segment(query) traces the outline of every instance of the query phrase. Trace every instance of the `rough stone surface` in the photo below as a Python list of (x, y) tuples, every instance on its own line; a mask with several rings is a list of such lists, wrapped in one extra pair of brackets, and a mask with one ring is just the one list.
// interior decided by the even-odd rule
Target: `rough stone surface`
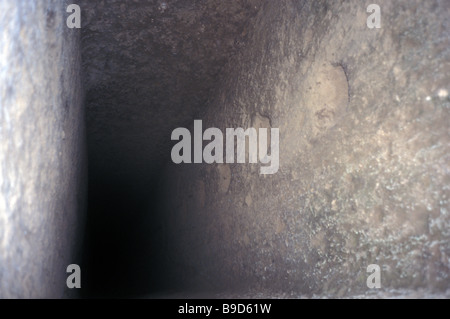
[(259, 1), (253, 0), (224, 1), (218, 0), (171, 1), (151, 0), (122, 0), (100, 1), (83, 0), (81, 4), (83, 15), (82, 41), (83, 47), (83, 64), (87, 94), (88, 141), (91, 170), (95, 176), (114, 176), (135, 182), (156, 177), (158, 168), (171, 151), (167, 139), (174, 127), (187, 125), (205, 106), (211, 90), (215, 85), (221, 70), (229, 57), (245, 47), (248, 34), (247, 26), (259, 8)]
[(22, 0), (15, 1), (0, 0), (0, 197), (0, 298), (53, 298), (71, 295), (66, 289), (66, 266), (72, 263), (80, 263), (74, 258), (76, 253), (75, 236), (82, 218), (84, 162), (84, 127), (82, 102), (83, 96), (80, 73), (79, 30), (71, 30), (66, 27), (65, 17), (67, 2), (51, 0), (30, 1)]
[[(271, 127), (280, 128), (280, 170), (276, 175), (261, 176), (257, 165), (228, 164), (231, 180), (224, 185), (225, 166), (168, 164), (165, 190), (170, 201), (167, 207), (167, 268), (172, 267), (172, 280), (199, 291), (243, 290), (264, 291), (339, 297), (354, 295), (370, 297), (366, 284), (368, 264), (379, 264), (382, 268), (382, 284), (385, 289), (400, 289), (444, 292), (450, 287), (450, 261), (449, 168), (450, 158), (449, 117), (450, 49), (450, 7), (448, 1), (377, 1), (382, 9), (382, 28), (370, 30), (366, 25), (366, 6), (360, 1), (286, 1), (266, 1), (258, 14), (244, 50), (230, 60), (201, 118), (205, 127), (232, 128), (250, 126), (256, 114), (269, 119)], [(202, 197), (202, 205), (190, 198)]]
[[(65, 25), (67, 0), (0, 0), (0, 297), (53, 297), (70, 296), (65, 288), (67, 264), (78, 263), (76, 250), (83, 237), (75, 237), (82, 219), (84, 171), (83, 83), (86, 90), (86, 101), (90, 180), (90, 200), (82, 278), (86, 296), (131, 296), (172, 288), (171, 294), (149, 296), (281, 298), (353, 297), (357, 298), (448, 297), (450, 285), (449, 150), (450, 3), (445, 0), (378, 0), (382, 10), (382, 28), (370, 30), (366, 25), (366, 4), (358, 0), (230, 0), (81, 0), (82, 30), (69, 30)], [(280, 170), (274, 175), (260, 176), (260, 164), (176, 165), (170, 162), (171, 133), (177, 126), (192, 129), (193, 119), (202, 119), (204, 128), (280, 128)], [(370, 292), (366, 286), (367, 265), (380, 264), (383, 290)]]

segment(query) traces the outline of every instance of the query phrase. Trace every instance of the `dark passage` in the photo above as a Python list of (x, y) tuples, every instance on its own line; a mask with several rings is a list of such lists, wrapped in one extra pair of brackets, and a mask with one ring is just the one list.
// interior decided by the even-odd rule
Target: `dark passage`
[[(448, 151), (448, 62), (448, 5), (442, 2), (382, 1), (384, 28), (368, 28), (366, 7), (359, 1), (344, 2), (322, 1), (193, 0), (189, 1), (82, 1), (83, 19), (81, 46), (85, 88), (89, 167), (87, 227), (84, 238), (82, 297), (107, 297), (186, 296), (200, 292), (204, 296), (306, 296), (319, 295), (339, 297), (369, 293), (366, 283), (368, 264), (382, 264), (385, 292), (405, 288), (425, 293), (448, 289), (448, 188)], [(171, 160), (171, 132), (181, 126), (192, 131), (193, 120), (202, 119), (205, 128), (280, 128), (280, 168), (274, 175), (260, 176), (259, 164), (173, 164)]]
[(174, 128), (187, 125), (202, 112), (219, 78), (220, 72), (229, 58), (243, 48), (252, 19), (261, 6), (257, 0), (226, 2), (220, 1), (123, 1), (104, 3), (97, 1), (81, 1), (84, 18), (82, 32), (82, 57), (87, 88), (86, 97), (89, 167), (87, 230), (84, 248), (84, 279), (86, 283), (83, 295), (87, 297), (113, 296), (118, 297), (140, 296), (161, 291), (176, 291), (181, 289), (180, 274), (169, 273), (170, 258), (167, 253), (168, 228), (164, 226), (164, 208), (160, 201), (171, 201), (160, 190), (163, 164), (170, 160), (170, 134)]
[(158, 291), (168, 284), (162, 265), (161, 254), (164, 249), (161, 225), (156, 213), (160, 199), (154, 185), (150, 184), (146, 185), (107, 177), (96, 180), (90, 179), (89, 188), (89, 204), (88, 209), (89, 215), (86, 232), (83, 265), (86, 270), (84, 274), (85, 286), (82, 291), (84, 297), (126, 297), (139, 296)]

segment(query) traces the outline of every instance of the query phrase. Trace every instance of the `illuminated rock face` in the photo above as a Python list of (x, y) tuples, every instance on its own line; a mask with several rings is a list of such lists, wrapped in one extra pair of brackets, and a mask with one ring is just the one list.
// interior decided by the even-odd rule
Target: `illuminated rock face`
[(70, 292), (66, 290), (66, 267), (70, 264), (79, 262), (76, 256), (77, 245), (75, 235), (82, 224), (82, 208), (84, 204), (85, 160), (84, 144), (83, 95), (80, 74), (79, 30), (67, 29), (65, 18), (66, 6), (63, 1), (17, 1), (1, 0), (0, 5), (0, 29), (2, 38), (0, 48), (0, 298), (54, 297), (69, 296)]
[[(280, 168), (277, 174), (261, 177), (258, 173), (258, 165), (228, 165), (227, 177), (223, 177), (224, 167), (214, 165), (180, 166), (168, 163), (167, 196), (171, 198), (167, 226), (170, 230), (167, 241), (171, 264), (180, 266), (172, 272), (174, 281), (184, 281), (188, 287), (207, 287), (212, 290), (226, 288), (259, 291), (275, 291), (338, 296), (371, 293), (366, 284), (369, 264), (378, 264), (381, 269), (381, 285), (384, 290), (405, 288), (444, 291), (450, 287), (449, 142), (449, 61), (448, 5), (438, 1), (425, 4), (419, 1), (377, 1), (382, 9), (382, 29), (368, 29), (366, 8), (358, 0), (341, 3), (330, 1), (279, 1), (266, 4), (258, 14), (245, 50), (231, 59), (203, 118), (203, 127), (251, 127), (255, 113), (269, 118), (271, 127), (280, 128)], [(220, 186), (228, 177), (227, 188)]]
[[(0, 297), (69, 297), (81, 292), (83, 296), (134, 296), (175, 290), (183, 295), (193, 291), (239, 297), (352, 296), (393, 296), (392, 288), (404, 296), (443, 294), (450, 286), (450, 209), (449, 64), (450, 59), (449, 6), (447, 1), (380, 0), (381, 28), (367, 28), (367, 6), (359, 1), (242, 0), (164, 1), (159, 0), (79, 1), (82, 12), (82, 29), (68, 29), (66, 23), (68, 1), (24, 1), (0, 0), (0, 213)], [(183, 126), (192, 132), (194, 120), (202, 120), (203, 128), (256, 128), (279, 129), (279, 171), (262, 177), (259, 164), (249, 164), (248, 155), (243, 164), (173, 164), (171, 132)], [(66, 267), (70, 264), (81, 264), (82, 290), (66, 289)], [(368, 289), (368, 265), (380, 265), (382, 291)], [(86, 117), (89, 180), (86, 175), (84, 122)], [(84, 215), (87, 185), (89, 189), (86, 224)]]

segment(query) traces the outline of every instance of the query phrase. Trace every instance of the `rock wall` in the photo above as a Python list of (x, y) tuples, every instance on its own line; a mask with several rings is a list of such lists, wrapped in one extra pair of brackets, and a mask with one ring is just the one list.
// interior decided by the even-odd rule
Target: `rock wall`
[(259, 164), (167, 164), (164, 188), (168, 202), (161, 219), (167, 234), (164, 244), (168, 253), (164, 257), (173, 282), (204, 291), (276, 291), (339, 297), (369, 292), (366, 283), (368, 265), (377, 264), (381, 267), (382, 289), (424, 289), (428, 291), (445, 291), (450, 285), (449, 139), (450, 27), (450, 7), (447, 1), (377, 1), (381, 8), (382, 29), (369, 29), (366, 24), (368, 3), (357, 1), (283, 1), (266, 1), (259, 13), (245, 49), (231, 60), (222, 75), (222, 81), (209, 101), (207, 110), (196, 119), (203, 119), (203, 128), (218, 127), (225, 133), (225, 128), (267, 126), (280, 129), (280, 169), (275, 175), (259, 175)]
[(72, 1), (42, 0), (38, 1), (16, 0), (0, 0), (0, 222), (0, 298), (51, 298), (71, 295), (66, 286), (66, 267), (70, 264), (80, 262), (76, 257), (77, 244), (75, 236), (82, 220), (84, 203), (84, 184), (85, 168), (83, 102), (80, 68), (79, 30), (66, 27), (66, 8)]
[[(404, 291), (442, 294), (450, 285), (449, 150), (450, 3), (444, 0), (377, 1), (381, 8), (381, 29), (367, 28), (367, 4), (360, 1), (291, 0), (201, 1), (82, 1), (83, 17), (82, 50), (79, 43), (80, 30), (66, 28), (67, 1), (0, 0), (0, 298), (75, 296), (66, 286), (66, 266), (80, 261), (85, 190), (84, 95), (80, 69), (86, 70), (87, 100), (91, 173), (98, 197), (92, 212), (86, 253), (89, 257), (83, 271), (93, 288), (91, 296), (155, 291), (160, 287), (191, 291), (232, 293), (243, 296), (367, 296), (367, 266), (380, 265), (382, 292)], [(170, 155), (171, 131), (196, 119), (203, 120), (203, 128), (279, 128), (280, 169), (273, 175), (260, 175), (261, 164), (167, 164), (164, 171), (159, 167)], [(111, 264), (108, 276), (100, 277)], [(85, 58), (81, 65), (80, 51)]]

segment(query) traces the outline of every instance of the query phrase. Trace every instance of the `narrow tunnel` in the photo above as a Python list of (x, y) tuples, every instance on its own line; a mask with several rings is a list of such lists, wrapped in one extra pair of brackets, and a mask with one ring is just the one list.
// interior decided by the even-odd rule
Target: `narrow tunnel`
[[(128, 298), (215, 297), (219, 298), (384, 297), (450, 297), (450, 132), (448, 124), (450, 119), (450, 5), (448, 1), (379, 0), (375, 6), (358, 0), (340, 1), (318, 0), (105, 0), (44, 0), (34, 3), (24, 0), (0, 0), (0, 298)], [(79, 264), (82, 276), (80, 289), (68, 288), (66, 267)], [(369, 283), (370, 269), (378, 269), (382, 283), (373, 290)], [(78, 6), (81, 11), (79, 27), (69, 27), (72, 16)], [(252, 128), (256, 134), (254, 150), (251, 135), (245, 136)]]
[(172, 143), (170, 136), (173, 129), (188, 125), (206, 109), (208, 100), (220, 77), (221, 71), (231, 56), (238, 53), (242, 46), (258, 8), (258, 1), (237, 1), (224, 4), (219, 1), (184, 1), (172, 2), (150, 1), (131, 3), (121, 1), (110, 4), (88, 1), (80, 3), (85, 15), (81, 33), (83, 66), (87, 84), (86, 91), (87, 125), (89, 164), (88, 226), (86, 244), (87, 290), (95, 295), (113, 294), (140, 295), (166, 290), (183, 290), (183, 283), (170, 272), (171, 264), (166, 253), (168, 232), (165, 221), (163, 200), (172, 200), (160, 190), (162, 180), (166, 179), (161, 170), (170, 159)]

